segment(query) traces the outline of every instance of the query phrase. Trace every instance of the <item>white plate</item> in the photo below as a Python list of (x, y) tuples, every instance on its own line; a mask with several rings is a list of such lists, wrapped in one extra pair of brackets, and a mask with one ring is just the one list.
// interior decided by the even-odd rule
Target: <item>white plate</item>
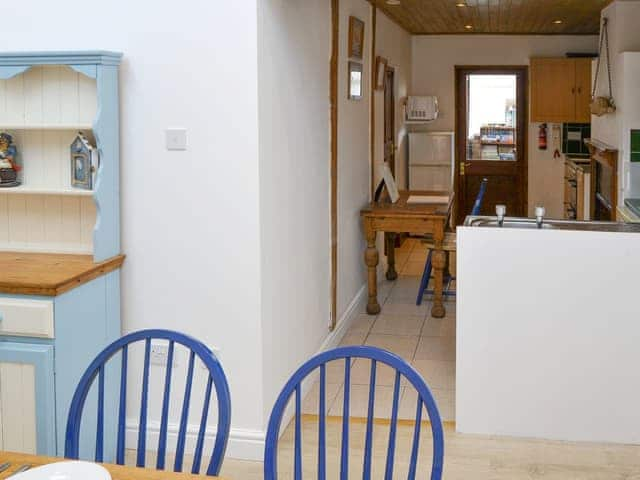
[(17, 480), (112, 480), (109, 472), (101, 466), (94, 463), (79, 461), (65, 461), (32, 468), (10, 478)]

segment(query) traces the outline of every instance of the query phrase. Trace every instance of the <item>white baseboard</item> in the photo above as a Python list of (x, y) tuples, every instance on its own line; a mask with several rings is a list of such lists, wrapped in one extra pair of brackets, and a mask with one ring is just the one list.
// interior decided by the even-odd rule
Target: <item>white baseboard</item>
[[(231, 428), (225, 457), (252, 460), (263, 460), (263, 454), (265, 435), (264, 431)], [(155, 451), (158, 444), (160, 427), (160, 422), (149, 422), (147, 426), (147, 435), (146, 439), (148, 450)], [(194, 453), (199, 425), (188, 425), (186, 437), (185, 452), (188, 456)], [(203, 457), (203, 466), (207, 463), (215, 442), (216, 430), (207, 428), (206, 432)], [(168, 426), (167, 443), (167, 452), (174, 453), (176, 448), (179, 425), (171, 422)], [(134, 421), (128, 421), (126, 431), (126, 445), (133, 447), (137, 445), (138, 433), (138, 423)], [(190, 463), (184, 463), (190, 467)]]
[[(231, 428), (226, 453), (226, 457), (237, 459), (262, 461), (266, 431)], [(336, 328), (327, 335), (316, 353), (320, 353), (338, 346), (367, 301), (367, 287), (365, 283), (360, 289), (336, 324)], [(156, 421), (149, 421), (147, 427), (147, 444), (150, 450), (155, 450), (159, 439), (160, 423)], [(185, 453), (190, 455), (194, 452), (200, 425), (188, 425), (186, 438)], [(126, 445), (133, 446), (137, 445), (138, 429), (138, 422), (133, 420), (127, 421), (126, 432)], [(176, 447), (179, 424), (168, 424), (167, 451), (173, 453)], [(209, 455), (212, 450), (216, 432), (212, 428), (206, 430), (204, 451)], [(313, 385), (312, 379), (307, 378), (302, 384), (303, 399), (307, 394)], [(288, 409), (283, 416), (283, 424), (287, 424), (292, 417), (294, 412)]]
[(353, 323), (367, 301), (367, 284), (363, 284), (348, 306), (344, 313), (337, 322), (334, 330), (330, 332), (317, 352), (318, 353), (337, 347)]

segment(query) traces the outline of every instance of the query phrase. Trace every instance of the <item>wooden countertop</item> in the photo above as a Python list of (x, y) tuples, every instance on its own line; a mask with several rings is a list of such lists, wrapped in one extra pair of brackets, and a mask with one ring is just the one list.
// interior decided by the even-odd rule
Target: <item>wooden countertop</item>
[(116, 269), (120, 268), (124, 260), (124, 255), (119, 255), (102, 262), (94, 263), (92, 255), (0, 252), (0, 293), (32, 295), (56, 296), (79, 286)]

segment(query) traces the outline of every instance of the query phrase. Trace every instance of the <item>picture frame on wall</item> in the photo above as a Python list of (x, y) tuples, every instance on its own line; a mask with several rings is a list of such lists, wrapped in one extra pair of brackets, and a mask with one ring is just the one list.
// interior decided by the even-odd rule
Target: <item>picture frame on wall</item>
[(363, 91), (363, 67), (361, 63), (349, 61), (348, 64), (348, 99), (353, 100), (358, 100), (362, 99)]
[(356, 17), (350, 16), (349, 19), (349, 43), (348, 47), (349, 57), (360, 59), (363, 59), (364, 41), (364, 35), (365, 23)]
[(382, 174), (385, 185), (392, 203), (396, 203), (400, 197), (398, 189), (393, 174), (389, 165), (386, 161), (385, 163), (384, 161)]
[(386, 71), (388, 64), (388, 62), (386, 58), (379, 56), (376, 59), (376, 81), (375, 90), (384, 90), (385, 87)]

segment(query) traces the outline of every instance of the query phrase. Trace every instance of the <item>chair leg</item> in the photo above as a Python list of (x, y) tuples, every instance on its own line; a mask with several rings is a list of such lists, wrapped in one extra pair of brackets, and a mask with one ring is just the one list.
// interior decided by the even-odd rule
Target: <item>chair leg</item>
[(432, 250), (429, 250), (424, 269), (416, 301), (416, 305), (421, 305), (424, 293), (427, 288), (431, 276), (432, 270)]

